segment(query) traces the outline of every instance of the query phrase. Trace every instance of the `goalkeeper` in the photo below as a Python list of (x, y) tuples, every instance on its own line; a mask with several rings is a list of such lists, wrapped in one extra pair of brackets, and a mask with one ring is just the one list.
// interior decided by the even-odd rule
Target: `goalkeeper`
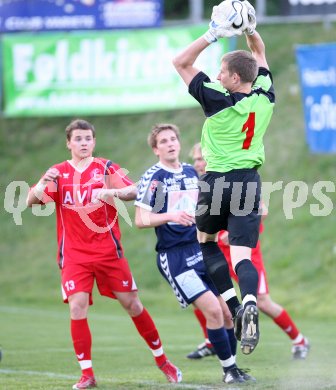
[[(198, 238), (207, 270), (218, 290), (228, 305), (234, 319), (236, 338), (241, 341), (242, 353), (248, 354), (252, 353), (259, 341), (258, 310), (256, 304), (257, 298), (258, 274), (251, 260), (251, 248), (255, 248), (259, 237), (259, 228), (261, 217), (259, 209), (261, 188), (261, 182), (258, 170), (265, 161), (263, 137), (271, 119), (274, 103), (274, 92), (271, 74), (266, 60), (264, 43), (259, 33), (255, 31), (256, 21), (254, 9), (247, 1), (226, 0), (214, 9), (208, 31), (193, 42), (174, 58), (173, 63), (177, 71), (188, 87), (190, 93), (201, 105), (206, 118), (202, 130), (201, 145), (206, 163), (206, 173), (200, 177), (199, 187), (198, 208), (196, 219)], [(211, 82), (208, 76), (194, 66), (195, 61), (208, 46), (220, 38), (241, 35), (244, 33), (249, 51), (239, 50), (226, 53), (222, 58), (217, 79), (219, 83)], [(237, 275), (242, 302), (240, 304), (230, 278), (228, 266), (222, 253), (217, 244), (217, 233), (221, 230), (228, 230), (233, 269)]]

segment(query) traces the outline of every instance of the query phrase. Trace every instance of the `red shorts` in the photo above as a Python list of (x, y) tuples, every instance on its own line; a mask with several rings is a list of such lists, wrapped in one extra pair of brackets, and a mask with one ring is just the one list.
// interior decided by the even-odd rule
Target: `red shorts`
[(127, 259), (123, 258), (118, 259), (80, 264), (68, 264), (62, 269), (61, 273), (62, 293), (64, 302), (68, 304), (68, 297), (78, 292), (86, 292), (90, 294), (90, 306), (93, 302), (92, 297), (92, 291), (95, 279), (99, 291), (101, 295), (116, 299), (116, 297), (113, 292), (128, 292), (137, 291), (137, 287), (133, 278)]
[[(269, 292), (268, 284), (266, 276), (266, 272), (263, 261), (260, 243), (260, 241), (258, 241), (256, 248), (252, 248), (251, 260), (256, 269), (258, 273), (259, 280), (258, 285), (258, 289), (257, 294), (259, 295), (268, 294)], [(228, 263), (231, 277), (237, 282), (238, 280), (237, 276), (232, 267), (231, 259), (230, 254), (230, 248), (219, 240), (218, 243), (220, 248), (224, 254)]]

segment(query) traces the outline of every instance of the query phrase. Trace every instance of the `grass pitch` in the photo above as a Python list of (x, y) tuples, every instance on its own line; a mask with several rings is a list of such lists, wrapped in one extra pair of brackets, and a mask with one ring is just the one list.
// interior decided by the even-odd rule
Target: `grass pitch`
[[(117, 303), (97, 298), (98, 304), (92, 307), (89, 318), (93, 339), (93, 361), (99, 389), (176, 389), (235, 389), (239, 388), (288, 390), (293, 389), (311, 390), (324, 389), (336, 389), (336, 374), (334, 370), (333, 322), (314, 319), (298, 319), (297, 323), (311, 341), (311, 352), (305, 361), (291, 361), (291, 342), (270, 319), (261, 315), (261, 340), (255, 352), (249, 356), (245, 356), (238, 350), (238, 365), (243, 368), (248, 367), (257, 380), (256, 384), (233, 386), (223, 384), (220, 365), (215, 357), (209, 357), (196, 362), (185, 358), (186, 354), (195, 348), (202, 340), (201, 332), (191, 310), (166, 310), (157, 306), (148, 307), (158, 327), (167, 356), (183, 371), (183, 383), (176, 385), (168, 384), (164, 376), (156, 367), (150, 352), (144, 342), (138, 335), (130, 319)], [(71, 344), (67, 306), (60, 304), (54, 307), (0, 306), (2, 336), (7, 335), (1, 340), (3, 356), (0, 366), (0, 388), (4, 390), (17, 389), (41, 389), (45, 390), (70, 389), (80, 376), (80, 371)]]

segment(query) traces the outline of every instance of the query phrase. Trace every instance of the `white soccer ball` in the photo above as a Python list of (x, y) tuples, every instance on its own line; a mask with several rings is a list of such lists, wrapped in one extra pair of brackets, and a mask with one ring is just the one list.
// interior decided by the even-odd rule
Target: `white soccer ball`
[(231, 27), (236, 30), (236, 35), (241, 35), (243, 31), (247, 29), (250, 25), (249, 15), (247, 6), (245, 5), (245, 1), (233, 0), (225, 0), (217, 6), (213, 7), (213, 10), (211, 18), (217, 25), (225, 28), (229, 28)]

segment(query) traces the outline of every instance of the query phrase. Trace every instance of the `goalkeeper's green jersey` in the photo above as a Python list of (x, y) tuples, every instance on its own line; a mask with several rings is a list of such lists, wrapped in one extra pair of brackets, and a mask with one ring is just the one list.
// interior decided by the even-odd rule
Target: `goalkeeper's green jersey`
[(206, 171), (225, 172), (237, 169), (260, 167), (265, 159), (263, 137), (271, 119), (275, 99), (271, 73), (265, 68), (259, 68), (258, 76), (254, 83), (250, 94), (238, 93), (231, 93), (219, 84), (211, 82), (208, 76), (201, 72), (196, 75), (189, 86), (189, 92), (201, 105), (206, 116), (202, 131), (201, 144), (203, 157), (207, 163)]

